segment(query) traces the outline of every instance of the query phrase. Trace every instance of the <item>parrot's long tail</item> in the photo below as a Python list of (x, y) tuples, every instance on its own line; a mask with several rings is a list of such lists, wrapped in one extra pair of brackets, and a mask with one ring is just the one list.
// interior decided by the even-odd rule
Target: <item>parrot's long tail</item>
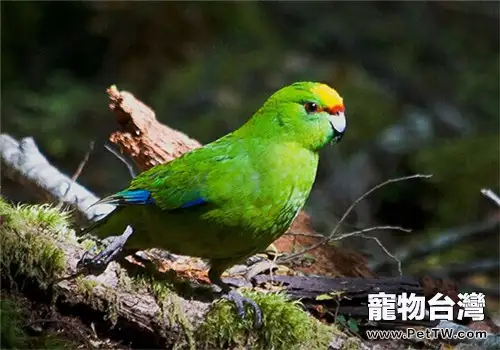
[(86, 228), (82, 229), (79, 233), (80, 237), (87, 235), (93, 231), (94, 231), (108, 222), (112, 215), (116, 214), (120, 208), (116, 208), (111, 212), (104, 217), (92, 223)]
[(86, 228), (82, 229), (79, 233), (79, 235), (86, 235), (93, 231), (104, 224), (106, 220), (106, 217), (93, 223), (89, 226)]

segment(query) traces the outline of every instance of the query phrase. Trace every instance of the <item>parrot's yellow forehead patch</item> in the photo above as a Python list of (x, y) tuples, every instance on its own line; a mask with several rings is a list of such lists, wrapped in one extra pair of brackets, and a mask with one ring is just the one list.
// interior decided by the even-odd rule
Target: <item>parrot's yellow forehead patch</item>
[(311, 91), (315, 94), (320, 98), (322, 102), (326, 104), (328, 108), (343, 107), (343, 100), (339, 94), (332, 88), (325, 84), (321, 84), (312, 88)]

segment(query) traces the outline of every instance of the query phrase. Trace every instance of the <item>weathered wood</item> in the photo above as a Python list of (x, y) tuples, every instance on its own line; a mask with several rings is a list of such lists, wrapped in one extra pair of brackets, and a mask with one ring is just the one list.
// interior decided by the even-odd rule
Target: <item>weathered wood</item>
[(189, 137), (185, 134), (160, 123), (157, 119), (153, 110), (137, 99), (131, 93), (124, 91), (119, 91), (115, 86), (111, 86), (107, 91), (110, 101), (110, 108), (115, 114), (120, 130), (112, 133), (110, 137), (110, 141), (119, 146), (122, 151), (130, 156), (140, 170), (145, 170), (155, 165), (170, 161), (193, 149), (201, 147), (199, 142)]

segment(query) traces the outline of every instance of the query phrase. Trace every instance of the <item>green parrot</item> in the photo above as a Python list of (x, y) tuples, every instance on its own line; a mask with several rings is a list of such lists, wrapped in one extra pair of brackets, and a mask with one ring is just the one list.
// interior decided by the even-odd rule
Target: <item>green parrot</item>
[(261, 324), (261, 312), (254, 301), (239, 294), (220, 278), (225, 270), (267, 247), (287, 230), (305, 203), (315, 180), (318, 164), (319, 150), (329, 143), (340, 141), (346, 128), (343, 100), (335, 90), (324, 84), (312, 82), (298, 82), (276, 91), (253, 116), (240, 128), (201, 148), (196, 149), (170, 162), (152, 167), (132, 180), (129, 187), (98, 202), (117, 205), (115, 210), (82, 232), (92, 232), (100, 239), (117, 236), (115, 240), (98, 255), (82, 262), (83, 266), (105, 266), (111, 261), (138, 251), (157, 248), (176, 254), (205, 258), (210, 262), (209, 277), (212, 283), (220, 287), (227, 298), (235, 302), (239, 315), (244, 317), (244, 302), (254, 308), (257, 326)]

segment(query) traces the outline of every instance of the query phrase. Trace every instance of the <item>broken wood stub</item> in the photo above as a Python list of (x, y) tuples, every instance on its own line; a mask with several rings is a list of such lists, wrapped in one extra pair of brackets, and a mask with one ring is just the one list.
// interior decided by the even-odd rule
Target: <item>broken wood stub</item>
[(181, 132), (170, 128), (157, 121), (154, 111), (134, 97), (131, 93), (124, 91), (118, 91), (116, 87), (112, 86), (107, 91), (110, 101), (109, 107), (115, 114), (117, 122), (120, 126), (120, 130), (113, 133), (110, 137), (110, 141), (120, 147), (121, 150), (132, 158), (141, 171), (146, 170), (156, 165), (168, 162), (195, 148), (201, 147), (200, 143)]

